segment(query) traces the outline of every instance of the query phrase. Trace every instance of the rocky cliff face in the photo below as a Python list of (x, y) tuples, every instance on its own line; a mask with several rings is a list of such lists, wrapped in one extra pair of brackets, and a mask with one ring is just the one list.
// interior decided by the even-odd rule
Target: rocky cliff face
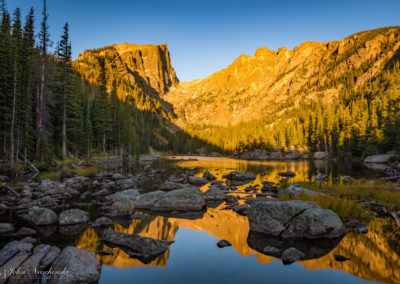
[(223, 125), (233, 124), (258, 118), (271, 114), (277, 115), (287, 107), (295, 107), (300, 101), (315, 100), (321, 100), (325, 103), (329, 103), (337, 98), (343, 86), (338, 80), (350, 71), (357, 71), (357, 78), (354, 88), (362, 86), (365, 82), (381, 72), (385, 66), (397, 53), (400, 46), (400, 27), (390, 27), (359, 33), (338, 41), (322, 42), (305, 42), (291, 50), (284, 47), (276, 51), (263, 47), (256, 50), (254, 56), (244, 54), (240, 56), (227, 68), (217, 72), (204, 79), (181, 83), (171, 88), (168, 94), (162, 98), (172, 104), (179, 118), (177, 122), (182, 126), (187, 123), (196, 124)]
[[(119, 97), (123, 98), (133, 93), (141, 93), (142, 96), (148, 96), (160, 102), (159, 95), (166, 94), (171, 87), (179, 82), (171, 63), (170, 55), (166, 44), (156, 45), (137, 45), (126, 43), (116, 45), (114, 44), (106, 47), (84, 51), (73, 64), (75, 70), (85, 79), (96, 84), (100, 73), (99, 57), (105, 60), (105, 64), (108, 90), (111, 91), (114, 81), (117, 86)], [(138, 97), (136, 103), (140, 108), (140, 104), (146, 103)]]

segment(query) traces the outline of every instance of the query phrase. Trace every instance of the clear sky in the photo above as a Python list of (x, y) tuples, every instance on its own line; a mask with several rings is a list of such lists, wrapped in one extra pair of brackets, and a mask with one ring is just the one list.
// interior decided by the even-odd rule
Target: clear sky
[[(154, 44), (167, 43), (178, 78), (183, 81), (206, 77), (212, 73), (226, 67), (242, 53), (253, 55), (258, 47), (265, 46), (276, 51), (278, 47), (285, 46), (291, 49), (302, 42), (308, 40), (321, 41), (336, 40), (360, 31), (386, 26), (400, 25), (400, 0), (47, 0), (50, 30), (53, 42), (58, 42), (65, 21), (69, 21), (74, 59), (84, 50), (108, 45), (114, 43), (128, 42), (138, 44)], [(20, 6), (24, 17), (31, 5), (35, 8), (37, 24), (40, 20), (43, 0), (5, 0), (10, 11)]]

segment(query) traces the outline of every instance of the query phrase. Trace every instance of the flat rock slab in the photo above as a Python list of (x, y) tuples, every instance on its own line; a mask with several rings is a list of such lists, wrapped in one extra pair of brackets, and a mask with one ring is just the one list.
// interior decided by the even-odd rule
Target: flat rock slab
[(169, 249), (169, 245), (173, 242), (163, 240), (159, 240), (146, 237), (142, 237), (138, 235), (129, 234), (125, 233), (118, 232), (111, 230), (105, 230), (101, 237), (103, 241), (110, 243), (117, 246), (121, 246), (132, 250), (132, 252), (128, 254), (134, 257), (148, 257), (157, 256), (163, 253)]
[(28, 252), (32, 250), (33, 246), (31, 243), (22, 242), (18, 241), (12, 241), (4, 246), (0, 251), (0, 266), (4, 265), (4, 263), (5, 263), (16, 254), (21, 251), (23, 251)]
[(34, 249), (33, 253), (30, 257), (25, 260), (19, 268), (19, 274), (14, 277), (11, 276), (8, 282), (10, 284), (18, 284), (29, 283), (37, 278), (38, 275), (35, 273), (39, 267), (39, 264), (41, 260), (47, 253), (50, 249), (49, 245), (40, 244)]
[(14, 255), (11, 259), (1, 266), (2, 273), (0, 275), (0, 284), (6, 283), (7, 279), (11, 277), (12, 279), (13, 274), (10, 275), (9, 273), (3, 273), (3, 271), (10, 271), (18, 269), (19, 266), (31, 255), (30, 252), (24, 251), (19, 251), (18, 253)]
[(52, 284), (57, 283), (69, 284), (72, 283), (89, 283), (96, 282), (100, 279), (101, 269), (101, 265), (99, 261), (96, 257), (95, 253), (85, 249), (81, 249), (74, 247), (69, 246), (64, 248), (52, 267), (53, 271), (59, 272), (58, 274), (54, 274), (49, 276), (48, 283)]

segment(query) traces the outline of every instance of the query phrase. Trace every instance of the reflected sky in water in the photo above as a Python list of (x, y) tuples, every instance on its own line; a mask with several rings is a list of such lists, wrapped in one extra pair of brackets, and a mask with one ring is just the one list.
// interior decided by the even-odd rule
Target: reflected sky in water
[(325, 269), (317, 270), (308, 270), (299, 264), (295, 264), (287, 266), (281, 264), (280, 260), (273, 260), (267, 264), (263, 264), (258, 261), (256, 255), (250, 255), (244, 258), (233, 246), (220, 249), (216, 245), (218, 239), (205, 232), (186, 228), (180, 228), (175, 236), (175, 243), (171, 246), (167, 267), (134, 267), (123, 269), (104, 266), (100, 283), (110, 283), (116, 281), (120, 283), (221, 283), (302, 283), (366, 283), (367, 281), (356, 277), (343, 271), (337, 271)]

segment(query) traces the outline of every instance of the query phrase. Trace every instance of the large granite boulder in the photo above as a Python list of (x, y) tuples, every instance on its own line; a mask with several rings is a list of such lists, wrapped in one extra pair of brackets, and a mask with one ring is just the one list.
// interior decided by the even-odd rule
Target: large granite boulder
[(155, 203), (158, 199), (159, 198), (165, 194), (165, 192), (158, 190), (159, 191), (155, 191), (140, 195), (137, 197), (134, 203), (136, 208), (145, 209), (150, 209), (154, 208), (154, 205)]
[(248, 213), (248, 217), (251, 231), (258, 232), (274, 236), (279, 236), (286, 239), (325, 239), (338, 238), (347, 232), (341, 220), (333, 211), (326, 209), (321, 209), (316, 203), (297, 200), (289, 201), (270, 201), (253, 203)]
[(59, 224), (62, 225), (70, 225), (88, 222), (89, 220), (88, 213), (79, 209), (72, 209), (61, 212), (59, 216)]
[(53, 210), (36, 206), (29, 208), (28, 215), (28, 220), (36, 225), (48, 225), (52, 224), (57, 223), (58, 219), (57, 215), (56, 214)]
[(201, 191), (197, 187), (193, 186), (185, 188), (178, 189), (168, 192), (162, 195), (159, 195), (158, 199), (154, 203), (154, 207), (149, 209), (161, 211), (196, 211), (201, 210), (205, 205), (205, 200)]
[(67, 284), (72, 283), (92, 283), (96, 282), (100, 279), (101, 269), (101, 265), (95, 254), (89, 250), (76, 248), (76, 247), (69, 246), (64, 248), (52, 267), (52, 271), (59, 271), (57, 272), (68, 271), (65, 273), (56, 273), (51, 276), (49, 276), (48, 283), (52, 284), (57, 283), (63, 283)]

